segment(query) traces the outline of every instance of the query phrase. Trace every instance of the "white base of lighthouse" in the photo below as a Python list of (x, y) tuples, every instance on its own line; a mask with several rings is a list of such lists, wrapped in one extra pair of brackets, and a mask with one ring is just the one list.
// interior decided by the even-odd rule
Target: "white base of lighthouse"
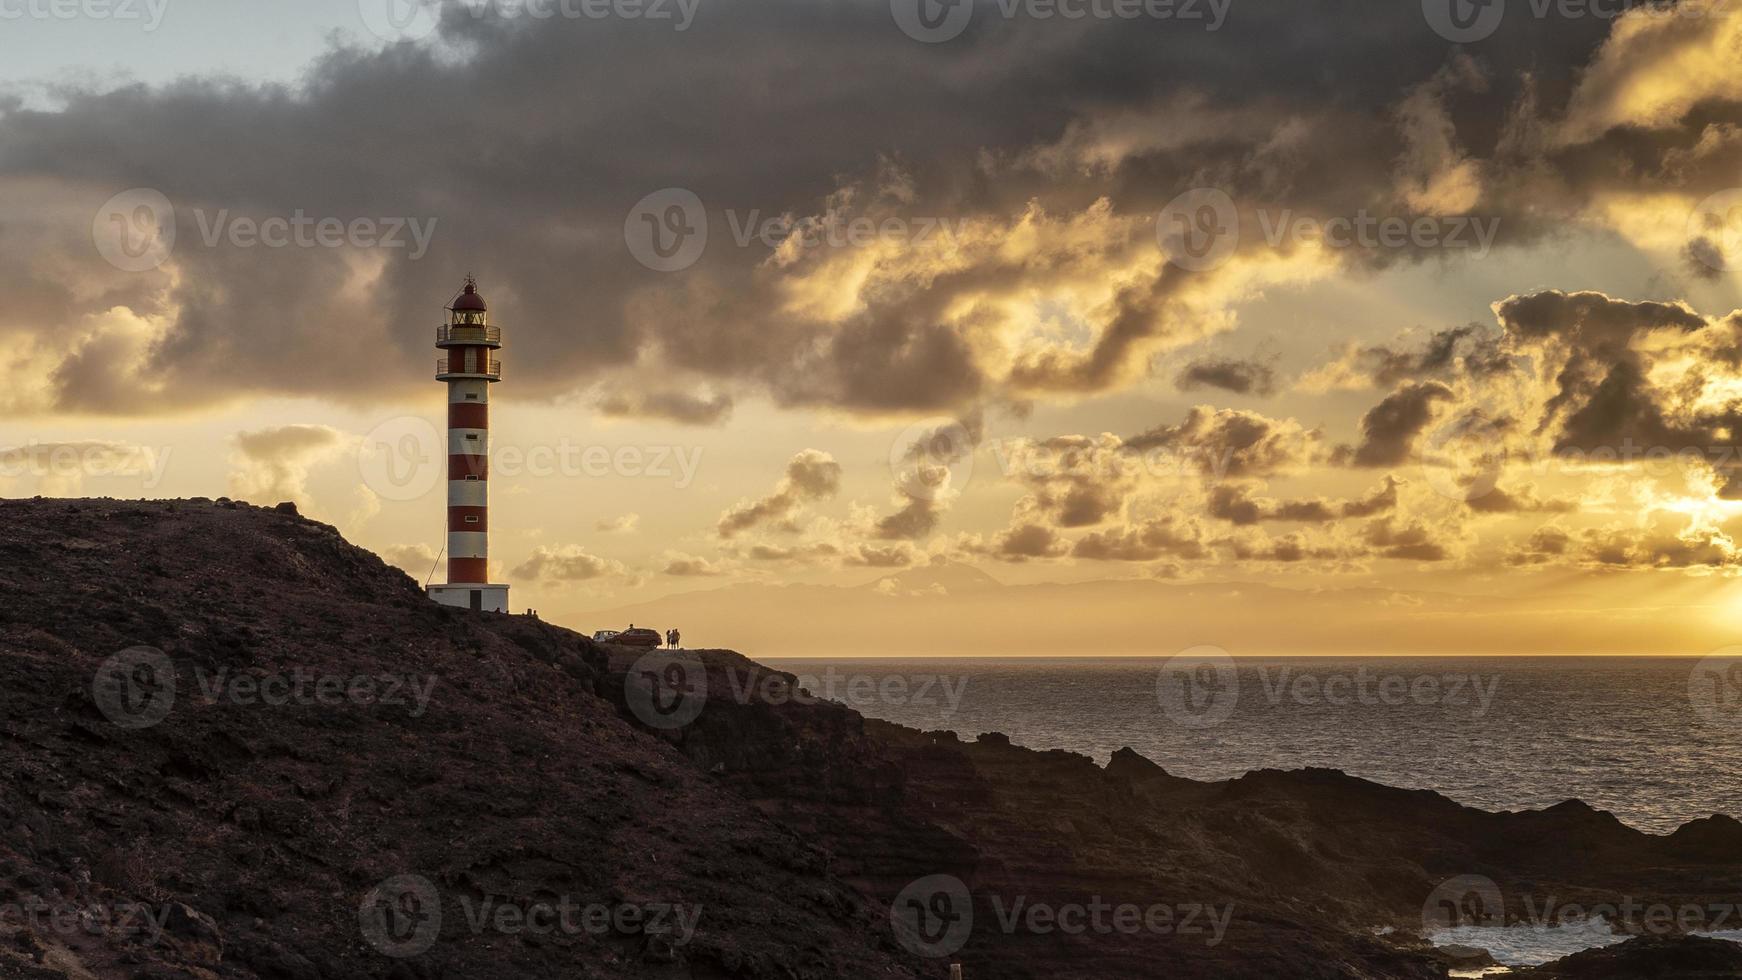
[(455, 584), (437, 584), (428, 586), (428, 596), (439, 604), (476, 611), (508, 613), (508, 584), (475, 584), (459, 583)]

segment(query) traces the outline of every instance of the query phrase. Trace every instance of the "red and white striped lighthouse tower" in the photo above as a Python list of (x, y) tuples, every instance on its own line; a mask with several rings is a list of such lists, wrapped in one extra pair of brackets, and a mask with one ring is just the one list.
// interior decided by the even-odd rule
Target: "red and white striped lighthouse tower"
[(488, 324), (488, 306), (469, 275), (463, 290), (448, 309), (447, 323), (438, 327), (436, 346), (448, 354), (437, 362), (436, 378), (448, 385), (448, 468), (447, 529), (448, 583), (429, 586), (430, 597), (440, 603), (479, 611), (508, 612), (508, 585), (488, 583), (488, 409), (490, 385), (500, 381), (501, 363), (493, 356), (501, 346), (501, 329)]

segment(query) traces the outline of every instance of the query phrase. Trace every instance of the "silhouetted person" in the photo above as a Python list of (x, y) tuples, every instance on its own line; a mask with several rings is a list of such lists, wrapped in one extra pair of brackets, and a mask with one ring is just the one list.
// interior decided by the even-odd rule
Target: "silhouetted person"
[(670, 633), (671, 639), (671, 644), (673, 648), (677, 648), (681, 646), (681, 632), (673, 628)]

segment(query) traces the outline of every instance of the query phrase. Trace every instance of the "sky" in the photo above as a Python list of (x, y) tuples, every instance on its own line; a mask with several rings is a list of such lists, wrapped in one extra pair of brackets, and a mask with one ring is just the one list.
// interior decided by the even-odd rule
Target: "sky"
[(1742, 6), (1708, 0), (1628, 6), (1469, 0), (954, 0), (0, 0), (0, 257), (9, 267), (0, 492), (12, 495), (219, 496), (297, 505), (421, 580), (442, 581), (444, 410), (432, 329), (469, 273), (505, 334), (503, 381), (492, 389), (492, 578), (512, 585), (511, 605), (581, 629), (676, 625), (697, 641), (766, 653), (1158, 653), (1211, 643), (1236, 652), (1704, 653), (1723, 646), (1742, 605), (1742, 74)]

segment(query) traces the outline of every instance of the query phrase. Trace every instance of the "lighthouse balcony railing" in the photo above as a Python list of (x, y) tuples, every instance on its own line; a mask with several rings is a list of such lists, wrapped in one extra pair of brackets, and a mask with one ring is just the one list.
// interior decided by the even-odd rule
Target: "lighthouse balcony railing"
[(449, 343), (470, 343), (501, 344), (501, 328), (494, 326), (459, 324), (441, 325), (437, 327), (436, 341), (438, 345)]
[(450, 358), (442, 358), (437, 360), (437, 368), (436, 372), (438, 379), (445, 376), (500, 378), (501, 374), (502, 364), (500, 360), (492, 358), (482, 365), (473, 364), (469, 366), (482, 369), (465, 370), (468, 366), (462, 361), (453, 364), (454, 370), (450, 370)]

